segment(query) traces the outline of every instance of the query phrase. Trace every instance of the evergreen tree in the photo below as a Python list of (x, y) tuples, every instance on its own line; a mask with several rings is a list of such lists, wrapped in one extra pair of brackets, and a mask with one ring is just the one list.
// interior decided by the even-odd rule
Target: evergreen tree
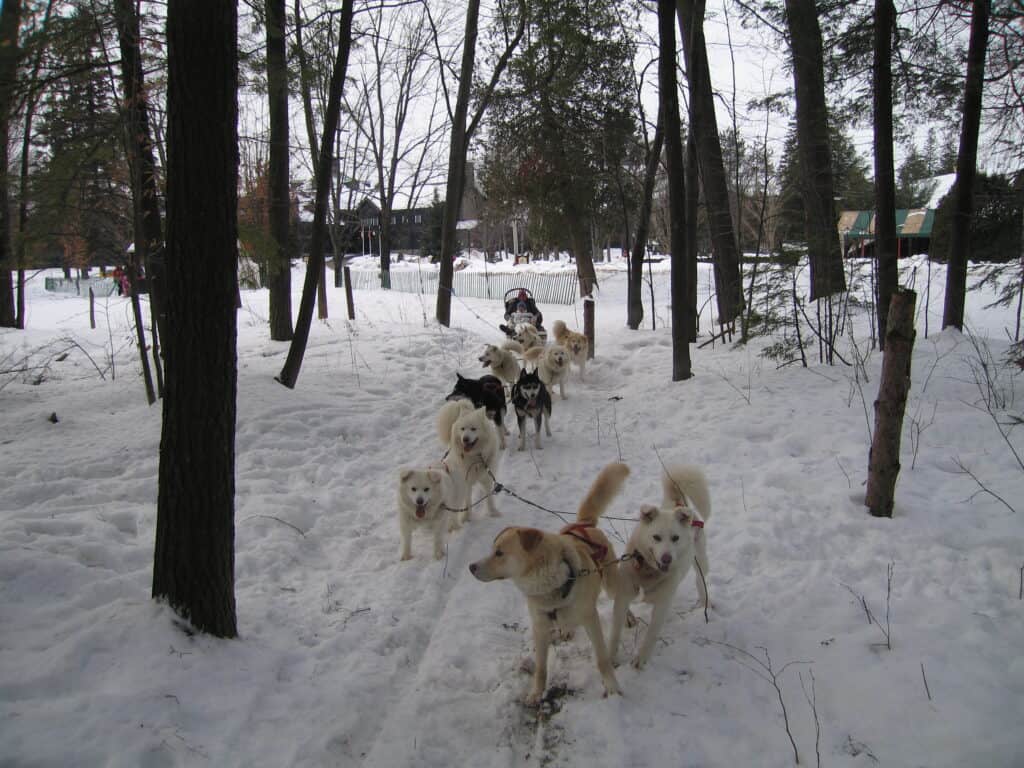
[(627, 148), (637, 145), (636, 98), (632, 76), (633, 42), (621, 33), (617, 4), (612, 0), (531, 0), (526, 40), (509, 64), (509, 81), (495, 92), (490, 115), (491, 143), (502, 148), (512, 165), (508, 199), (523, 202), (528, 211), (531, 241), (555, 248), (569, 247), (578, 260), (581, 294), (590, 294), (595, 280), (591, 258), (591, 224), (603, 201), (613, 198), (616, 174), (626, 160)]

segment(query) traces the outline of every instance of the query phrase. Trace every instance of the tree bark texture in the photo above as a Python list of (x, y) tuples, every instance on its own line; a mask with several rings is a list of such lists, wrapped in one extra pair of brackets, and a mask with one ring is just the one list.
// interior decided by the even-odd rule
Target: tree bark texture
[(285, 0), (265, 0), (267, 50), (266, 59), (270, 137), (268, 159), (268, 204), (270, 231), (273, 251), (267, 271), (267, 285), (269, 293), (269, 314), (270, 338), (278, 342), (292, 339), (290, 242), (289, 221), (290, 214), (288, 89), (285, 28)]
[(337, 131), (352, 36), (353, 0), (344, 0), (341, 11), (338, 50), (330, 83), (318, 164), (316, 170), (316, 188), (314, 214), (305, 279), (294, 333), (287, 358), (277, 380), (289, 388), (294, 388), (300, 371), (308, 339), (317, 290), (317, 286), (322, 274), (324, 246), (327, 240), (327, 211), (335, 143), (333, 139)]
[(464, 40), (459, 83), (452, 123), (445, 200), (442, 215), (442, 223), (438, 294), (436, 306), (436, 319), (443, 325), (450, 326), (451, 298), (454, 271), (453, 260), (456, 252), (457, 222), (464, 188), (467, 144), (466, 125), (475, 59), (475, 49), (478, 31), (479, 0), (469, 0), (466, 16)]
[(157, 393), (162, 395), (162, 364), (158, 353), (157, 338), (162, 339), (167, 330), (165, 301), (166, 263), (155, 161), (149, 121), (147, 100), (139, 41), (139, 21), (133, 0), (115, 0), (114, 9), (121, 55), (121, 67), (125, 98), (124, 111), (127, 150), (130, 161), (132, 186), (134, 254), (129, 258), (128, 275), (132, 290), (133, 311), (139, 329), (139, 343), (149, 402), (153, 402), (151, 385), (141, 321), (142, 314), (136, 291), (139, 264), (145, 268), (150, 293), (151, 315), (154, 320), (153, 341), (153, 355), (158, 383)]
[[(704, 193), (714, 261), (713, 267), (719, 324), (730, 323), (741, 314), (744, 304), (739, 251), (732, 217), (728, 185), (715, 114), (715, 107), (703, 28), (705, 3), (701, 0), (677, 0), (678, 22), (687, 64), (687, 73), (690, 97), (690, 130), (696, 144), (701, 183)], [(696, 196), (696, 187), (688, 192)]]
[(876, 300), (879, 346), (884, 350), (888, 311), (892, 295), (898, 285), (898, 256), (895, 211), (895, 190), (891, 61), (892, 51), (892, 36), (895, 23), (895, 7), (892, 0), (875, 0), (874, 61), (873, 75), (874, 109), (874, 150), (876, 211), (875, 218), (875, 244), (878, 276)]
[(892, 517), (895, 487), (900, 467), (900, 441), (907, 398), (911, 382), (911, 361), (915, 337), (914, 314), (916, 295), (914, 291), (897, 288), (893, 293), (887, 317), (886, 341), (878, 397), (875, 403), (875, 426), (869, 457), (869, 466), (865, 504), (874, 516)]
[(675, 16), (675, 0), (658, 0), (659, 49), (659, 108), (664, 120), (669, 195), (670, 231), (673, 363), (672, 381), (686, 380), (692, 376), (689, 342), (696, 309), (690, 305), (688, 271), (685, 255), (686, 245), (685, 218), (686, 192), (684, 178), (685, 173), (682, 143), (676, 71)]
[(801, 171), (806, 234), (811, 276), (810, 301), (846, 290), (846, 285), (838, 234), (827, 110), (824, 89), (822, 36), (814, 0), (786, 0), (785, 4), (794, 75), (798, 154)]
[(16, 327), (16, 314), (11, 274), (14, 267), (12, 244), (12, 221), (9, 199), (9, 128), (14, 109), (14, 96), (20, 52), (18, 38), (21, 16), (21, 0), (4, 0), (0, 9), (0, 327)]
[(658, 169), (661, 159), (664, 135), (662, 111), (659, 109), (654, 136), (649, 149), (644, 179), (643, 193), (638, 219), (636, 235), (630, 260), (627, 313), (627, 325), (634, 330), (638, 330), (644, 318), (644, 313), (642, 297), (643, 269), (652, 209), (654, 188)]
[[(465, 182), (466, 156), (469, 142), (481, 120), (501, 75), (524, 34), (527, 16), (525, 0), (519, 1), (519, 22), (516, 30), (496, 64), (489, 82), (478, 95), (477, 110), (467, 126), (469, 104), (472, 93), (472, 80), (475, 67), (475, 49), (478, 32), (479, 0), (470, 0), (467, 9), (463, 54), (460, 70), (460, 79), (452, 125), (445, 203), (443, 211), (438, 295), (436, 305), (436, 320), (447, 327), (450, 323), (453, 276), (453, 261), (456, 251), (457, 232), (456, 228)], [(447, 203), (453, 200), (457, 202), (453, 207)]]
[(954, 189), (954, 203), (942, 327), (955, 326), (959, 331), (963, 329), (967, 269), (970, 253), (970, 223), (973, 206), (973, 192), (976, 169), (984, 77), (984, 67), (989, 30), (990, 0), (978, 0), (973, 5), (960, 140), (957, 162), (957, 173)]
[(237, 115), (238, 72), (236, 3), (225, 0), (170, 0), (167, 9), (168, 90), (167, 243), (167, 307), (169, 332), (164, 341), (166, 380), (160, 450), (157, 523), (152, 596), (164, 599), (197, 629), (222, 637), (237, 636), (234, 588), (234, 513), (236, 394), (237, 192), (238, 166)]

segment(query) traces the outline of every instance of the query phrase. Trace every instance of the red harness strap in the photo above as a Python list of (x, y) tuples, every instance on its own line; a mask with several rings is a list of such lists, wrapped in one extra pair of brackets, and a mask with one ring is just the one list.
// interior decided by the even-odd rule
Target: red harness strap
[(599, 566), (604, 560), (608, 553), (608, 546), (591, 540), (586, 531), (596, 527), (593, 523), (575, 523), (566, 526), (559, 532), (563, 535), (568, 535), (588, 545), (591, 551), (593, 559)]

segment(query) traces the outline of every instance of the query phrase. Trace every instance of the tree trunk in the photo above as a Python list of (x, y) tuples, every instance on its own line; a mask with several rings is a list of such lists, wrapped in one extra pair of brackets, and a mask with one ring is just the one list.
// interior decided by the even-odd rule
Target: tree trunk
[[(687, 73), (690, 96), (690, 130), (695, 141), (702, 185), (707, 212), (714, 260), (714, 275), (719, 324), (731, 323), (742, 311), (744, 304), (740, 266), (740, 256), (732, 217), (728, 185), (715, 114), (715, 107), (703, 28), (705, 3), (701, 0), (677, 0), (678, 21), (687, 63)], [(689, 194), (696, 195), (696, 187)]]
[(445, 201), (442, 211), (442, 222), (438, 293), (436, 305), (436, 319), (444, 326), (450, 326), (451, 298), (454, 271), (453, 262), (456, 251), (457, 232), (456, 227), (464, 188), (467, 144), (466, 125), (475, 59), (475, 49), (478, 31), (479, 0), (469, 0), (466, 16), (463, 53), (455, 109), (452, 122)]
[(887, 316), (891, 298), (898, 285), (898, 266), (893, 136), (892, 80), (891, 73), (892, 33), (895, 23), (895, 9), (892, 0), (875, 0), (875, 26), (873, 83), (874, 87), (874, 149), (876, 209), (875, 222), (875, 243), (878, 277), (876, 298), (879, 347), (884, 350)]
[[(162, 373), (157, 340), (167, 334), (165, 300), (166, 263), (156, 171), (148, 114), (148, 108), (139, 42), (139, 21), (133, 0), (115, 0), (114, 8), (121, 54), (122, 79), (124, 84), (126, 141), (131, 170), (133, 205), (133, 233), (135, 252), (130, 260), (135, 264), (129, 275), (133, 293), (133, 305), (138, 303), (135, 287), (140, 263), (145, 269), (150, 293), (151, 315), (155, 319), (153, 331), (153, 357), (158, 383), (157, 394), (163, 395)], [(147, 394), (150, 390), (144, 344), (140, 334), (144, 370), (147, 376)], [(136, 319), (141, 332), (141, 308)]]
[(675, 0), (658, 0), (659, 41), (659, 108), (664, 120), (664, 125), (669, 193), (670, 231), (673, 363), (672, 381), (688, 380), (692, 375), (689, 345), (695, 311), (689, 302), (690, 291), (685, 253), (686, 244), (685, 217), (686, 193), (676, 70), (675, 15)]
[(974, 180), (976, 175), (977, 155), (984, 75), (984, 65), (987, 47), (990, 0), (978, 0), (973, 6), (960, 140), (957, 162), (957, 173), (954, 189), (954, 203), (942, 327), (954, 326), (962, 331), (963, 325), (967, 269), (970, 252), (970, 226)]
[[(26, 232), (28, 228), (29, 214), (29, 199), (31, 141), (35, 111), (41, 94), (33, 89), (25, 98), (19, 182), (18, 227), (19, 236), (16, 257), (17, 268), (16, 327), (23, 330), (25, 326), (25, 291), (26, 287), (25, 272), (27, 244)], [(41, 66), (44, 47), (38, 46), (28, 81), (31, 85), (36, 83)], [(39, 34), (45, 36), (48, 31), (53, 8), (54, 0), (48, 0)]]
[(276, 380), (290, 388), (294, 388), (302, 363), (309, 333), (327, 234), (326, 219), (333, 159), (334, 138), (339, 122), (341, 98), (343, 93), (352, 35), (353, 0), (344, 0), (341, 11), (338, 52), (331, 78), (318, 166), (316, 170), (316, 190), (314, 214), (305, 279), (295, 331), (286, 361)]
[(878, 397), (875, 403), (875, 427), (869, 457), (869, 466), (865, 504), (874, 516), (892, 517), (895, 487), (900, 467), (900, 439), (907, 397), (911, 382), (911, 360), (915, 336), (914, 325), (915, 292), (897, 288), (892, 296), (887, 318), (886, 339)]
[(825, 99), (821, 32), (815, 0), (785, 0), (794, 75), (798, 154), (801, 171), (802, 193), (811, 278), (810, 301), (846, 290), (846, 286), (837, 228), (827, 108)]
[(654, 187), (662, 151), (664, 133), (663, 124), (663, 112), (659, 109), (654, 136), (649, 151), (645, 172), (643, 194), (638, 219), (636, 237), (634, 241), (629, 274), (627, 320), (628, 327), (636, 331), (640, 326), (644, 316), (642, 296), (643, 265), (645, 256), (651, 215)]
[[(465, 184), (466, 155), (469, 141), (474, 133), (493, 94), (495, 87), (513, 52), (523, 37), (526, 21), (526, 5), (524, 0), (519, 1), (519, 22), (515, 33), (497, 62), (490, 81), (478, 97), (477, 110), (467, 126), (467, 119), (475, 60), (475, 48), (478, 31), (479, 0), (470, 0), (467, 9), (463, 54), (455, 110), (453, 115), (445, 203), (442, 216), (442, 224), (438, 295), (436, 305), (436, 319), (444, 326), (450, 326), (451, 298), (453, 283), (453, 260), (456, 252), (457, 234), (456, 226)], [(453, 206), (448, 201), (455, 201)]]
[(270, 339), (277, 341), (289, 341), (293, 335), (291, 300), (291, 274), (289, 218), (290, 214), (288, 89), (285, 29), (285, 0), (265, 0), (267, 49), (266, 60), (270, 136), (268, 160), (268, 204), (270, 231), (273, 250), (267, 270), (267, 286), (269, 290), (269, 313)]
[(9, 200), (9, 128), (14, 109), (14, 95), (20, 52), (18, 45), (21, 11), (21, 0), (4, 0), (0, 9), (0, 327), (16, 327), (16, 315), (11, 274), (13, 269), (12, 228)]
[(152, 596), (164, 599), (198, 630), (224, 637), (237, 636), (234, 588), (234, 513), (236, 394), (237, 192), (238, 170), (237, 109), (238, 73), (236, 4), (227, 0), (170, 0), (167, 7), (168, 91), (167, 244), (167, 306), (169, 334), (163, 338), (167, 372), (160, 449), (157, 517)]
[(687, 307), (692, 309), (689, 327), (689, 340), (692, 344), (697, 341), (699, 326), (699, 319), (697, 311), (698, 265), (698, 229), (697, 225), (699, 206), (697, 145), (692, 130), (688, 134), (686, 144), (686, 158), (684, 163), (686, 200), (685, 207), (685, 253), (687, 296)]

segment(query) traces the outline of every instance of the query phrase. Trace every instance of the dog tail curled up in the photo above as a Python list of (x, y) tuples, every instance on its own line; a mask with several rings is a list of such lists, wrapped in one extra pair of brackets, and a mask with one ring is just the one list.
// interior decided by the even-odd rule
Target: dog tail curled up
[(552, 326), (552, 331), (555, 338), (559, 338), (565, 334), (567, 327), (565, 323), (560, 320), (555, 320)]
[(618, 493), (630, 473), (630, 469), (625, 463), (616, 462), (607, 465), (600, 471), (582, 502), (577, 513), (577, 522), (595, 525), (598, 519)]
[(710, 495), (705, 477), (702, 471), (696, 466), (681, 464), (667, 465), (662, 475), (663, 494), (663, 503), (667, 506), (684, 506), (695, 507), (702, 520), (708, 520), (711, 513)]

